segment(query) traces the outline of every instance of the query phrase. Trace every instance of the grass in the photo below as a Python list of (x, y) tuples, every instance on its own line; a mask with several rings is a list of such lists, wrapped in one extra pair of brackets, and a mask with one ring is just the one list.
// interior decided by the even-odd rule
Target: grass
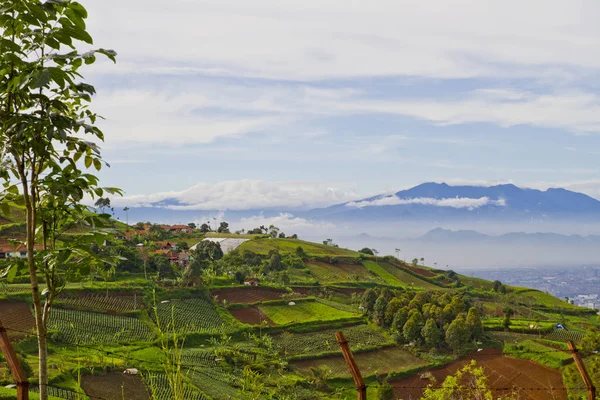
[(572, 361), (572, 356), (566, 352), (558, 351), (547, 346), (535, 342), (531, 340), (526, 340), (516, 344), (506, 344), (504, 348), (504, 354), (515, 357), (530, 360), (554, 369), (559, 369)]
[(277, 250), (281, 252), (288, 253), (295, 252), (297, 247), (301, 247), (308, 256), (320, 256), (318, 257), (328, 256), (353, 257), (358, 258), (359, 254), (354, 251), (341, 248), (303, 241), (295, 239), (282, 239), (266, 238), (264, 239), (256, 239), (245, 242), (238, 248), (240, 251), (247, 250), (260, 254), (267, 254), (271, 250)]
[(307, 263), (307, 267), (316, 280), (322, 283), (335, 283), (353, 281), (367, 281), (371, 282), (376, 281), (382, 281), (376, 276), (371, 274), (363, 265), (357, 264), (329, 264), (321, 262), (312, 262)]
[(518, 299), (522, 299), (527, 302), (526, 298), (530, 298), (534, 300), (535, 305), (553, 309), (560, 308), (571, 310), (584, 310), (579, 307), (575, 306), (547, 293), (538, 290), (532, 289), (519, 288), (514, 291)]
[(403, 269), (386, 262), (380, 262), (381, 267), (398, 279), (405, 286), (409, 286), (417, 289), (428, 290), (444, 290), (444, 289), (425, 280), (417, 277), (403, 270)]
[(376, 262), (368, 260), (364, 260), (363, 263), (367, 269), (373, 273), (378, 276), (388, 284), (394, 286), (404, 286), (402, 282), (395, 276), (393, 275)]
[(482, 279), (481, 278), (471, 277), (463, 275), (459, 275), (459, 278), (461, 282), (467, 286), (472, 286), (473, 288), (477, 288), (487, 290), (492, 290), (493, 288), (493, 282)]
[(356, 350), (375, 347), (381, 347), (392, 343), (392, 340), (379, 331), (367, 325), (356, 325), (349, 327), (325, 330), (316, 332), (304, 333), (295, 333), (285, 332), (273, 338), (274, 344), (287, 356), (317, 354), (331, 352), (340, 352), (339, 346), (334, 335), (338, 330), (343, 332), (352, 350)]
[(301, 302), (293, 306), (285, 305), (263, 305), (259, 306), (260, 310), (264, 313), (275, 323), (279, 325), (283, 325), (296, 323), (318, 321), (329, 321), (354, 317), (358, 317), (359, 314), (352, 313), (327, 306), (318, 302), (309, 302)]
[[(412, 354), (398, 347), (392, 346), (380, 350), (356, 353), (354, 355), (363, 377), (375, 374), (382, 374), (409, 370), (427, 365), (428, 363), (418, 358)], [(299, 371), (310, 374), (311, 367), (325, 367), (331, 370), (331, 378), (349, 378), (350, 375), (347, 364), (342, 356), (332, 356), (330, 357), (319, 358), (308, 360), (294, 361), (289, 364)]]
[(257, 236), (261, 236), (260, 235), (252, 234), (244, 234), (226, 233), (208, 232), (204, 235), (209, 238), (225, 238), (246, 239), (253, 239)]
[[(6, 388), (0, 386), (0, 400), (13, 400), (17, 398), (17, 393), (16, 389), (12, 389)], [(39, 400), (39, 394), (30, 391), (29, 395), (29, 399), (32, 400)], [(62, 398), (51, 396), (49, 396), (49, 400), (62, 400)]]
[[(537, 333), (538, 331), (545, 332), (549, 331), (555, 326), (556, 322), (548, 321), (543, 321), (535, 322), (534, 320), (526, 319), (510, 319), (510, 330), (514, 330), (518, 331), (525, 332)], [(489, 329), (503, 329), (504, 318), (489, 318), (483, 320), (484, 328)], [(531, 325), (535, 325), (538, 324), (540, 329), (535, 329), (528, 327)]]

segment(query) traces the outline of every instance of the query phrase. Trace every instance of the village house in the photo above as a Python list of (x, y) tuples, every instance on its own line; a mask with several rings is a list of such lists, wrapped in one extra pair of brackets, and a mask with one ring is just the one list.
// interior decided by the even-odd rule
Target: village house
[[(0, 244), (0, 259), (17, 258), (27, 258), (27, 250), (25, 245), (21, 244), (15, 245), (3, 240)], [(36, 243), (35, 247), (35, 251), (42, 250), (42, 246)]]
[(189, 226), (185, 225), (174, 225), (169, 227), (168, 227), (167, 231), (174, 234), (185, 233), (192, 233), (192, 229)]

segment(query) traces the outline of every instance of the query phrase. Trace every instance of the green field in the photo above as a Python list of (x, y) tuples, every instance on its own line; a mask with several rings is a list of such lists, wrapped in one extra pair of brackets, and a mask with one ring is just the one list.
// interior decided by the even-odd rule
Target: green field
[(444, 288), (440, 287), (429, 282), (425, 280), (419, 278), (407, 272), (402, 269), (391, 264), (386, 262), (380, 262), (381, 267), (390, 274), (394, 276), (398, 280), (405, 286), (410, 287), (417, 289), (428, 290), (444, 290)]
[(154, 334), (151, 329), (137, 318), (63, 309), (57, 308), (52, 310), (50, 317), (50, 329), (58, 332), (52, 334), (52, 338), (66, 343), (77, 344), (105, 344), (144, 341), (149, 341), (154, 339)]
[(550, 347), (537, 343), (532, 340), (526, 340), (515, 344), (507, 343), (504, 348), (504, 353), (511, 356), (530, 360), (551, 368), (559, 369), (573, 360), (572, 356), (568, 352), (558, 351)]
[[(395, 371), (404, 371), (428, 365), (428, 363), (416, 357), (410, 353), (396, 346), (373, 351), (363, 352), (355, 354), (356, 363), (360, 369), (362, 376), (366, 377), (377, 372), (383, 374)], [(350, 377), (348, 367), (343, 357), (341, 356), (332, 356), (307, 360), (293, 361), (289, 363), (292, 367), (304, 373), (310, 374), (311, 367), (324, 367), (331, 370), (331, 378), (346, 378)]]
[(334, 334), (339, 331), (343, 332), (352, 350), (367, 348), (384, 346), (392, 343), (391, 339), (368, 325), (356, 325), (354, 326), (336, 329), (331, 329), (315, 332), (301, 334), (286, 332), (273, 337), (273, 340), (278, 349), (286, 356), (317, 354), (327, 352), (339, 352), (339, 347)]
[(311, 301), (298, 303), (292, 306), (288, 305), (260, 305), (259, 307), (262, 312), (269, 317), (272, 321), (278, 325), (283, 325), (297, 323), (319, 321), (329, 321), (357, 317), (361, 315), (345, 311), (336, 309), (318, 302), (312, 302)]
[[(222, 332), (227, 329), (227, 326), (221, 317), (212, 301), (204, 298), (196, 298), (198, 299), (173, 300), (161, 302), (157, 306), (158, 321), (162, 330), (168, 332), (172, 331), (181, 332), (216, 333)], [(156, 322), (156, 315), (152, 314), (152, 318)]]
[(281, 252), (295, 252), (297, 247), (301, 247), (308, 256), (324, 256), (359, 257), (359, 253), (354, 251), (336, 247), (313, 243), (295, 239), (282, 239), (266, 238), (264, 239), (256, 239), (245, 242), (238, 248), (240, 251), (247, 250), (260, 254), (266, 254), (272, 250), (278, 250)]
[(383, 280), (369, 272), (362, 264), (329, 264), (321, 262), (307, 262), (307, 267), (318, 282), (323, 283), (337, 283), (359, 281), (378, 282), (383, 284)]
[(395, 276), (382, 267), (382, 266), (374, 261), (367, 260), (363, 261), (363, 262), (367, 269), (373, 273), (381, 278), (386, 284), (394, 286), (404, 286), (404, 284)]
[[(517, 331), (534, 333), (541, 332), (546, 332), (552, 329), (556, 324), (556, 322), (546, 321), (541, 321), (537, 322), (533, 320), (527, 319), (517, 319), (511, 318), (510, 323), (510, 330), (515, 330)], [(489, 318), (483, 320), (484, 328), (489, 329), (503, 329), (504, 318)], [(536, 323), (539, 327), (539, 329), (530, 328), (530, 325), (536, 325)]]

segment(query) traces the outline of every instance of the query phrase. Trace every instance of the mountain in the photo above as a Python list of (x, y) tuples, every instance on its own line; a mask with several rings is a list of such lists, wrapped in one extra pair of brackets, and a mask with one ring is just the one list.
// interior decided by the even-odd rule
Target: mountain
[(545, 245), (570, 245), (595, 246), (600, 245), (600, 236), (596, 235), (583, 236), (579, 235), (565, 235), (554, 233), (535, 233), (513, 232), (495, 236), (485, 234), (472, 230), (450, 230), (441, 228), (437, 228), (414, 240), (421, 242), (432, 243), (453, 243), (476, 242), (490, 244), (494, 244)]
[(563, 189), (549, 189), (544, 191), (519, 187), (509, 184), (485, 187), (481, 186), (451, 186), (445, 183), (426, 183), (389, 195), (380, 195), (357, 201), (343, 203), (329, 207), (309, 211), (303, 214), (308, 217), (329, 220), (381, 220), (438, 221), (465, 220), (502, 221), (535, 220), (539, 221), (569, 219), (600, 220), (600, 201), (583, 194)]

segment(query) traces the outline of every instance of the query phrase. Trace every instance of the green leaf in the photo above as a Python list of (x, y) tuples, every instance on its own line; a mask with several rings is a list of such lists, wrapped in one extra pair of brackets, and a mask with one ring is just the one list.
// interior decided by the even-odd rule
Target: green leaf
[(7, 268), (1, 273), (0, 274), (0, 279), (6, 278), (9, 283), (13, 281), (14, 281), (15, 277), (16, 277), (18, 268), (16, 264), (13, 264)]
[(4, 202), (0, 202), (0, 211), (6, 216), (10, 216), (10, 207), (8, 203)]
[(33, 89), (40, 88), (45, 86), (49, 83), (51, 78), (50, 72), (47, 68), (34, 74), (32, 78), (32, 82), (30, 86)]
[(98, 159), (94, 159), (93, 161), (95, 169), (98, 171), (100, 171), (102, 167), (101, 161)]
[(109, 49), (98, 49), (97, 52), (106, 56), (112, 61), (115, 63), (116, 63), (116, 58), (117, 54), (116, 51)]
[(84, 163), (86, 168), (90, 168), (92, 164), (93, 160), (92, 157), (88, 156), (86, 156), (85, 159)]

